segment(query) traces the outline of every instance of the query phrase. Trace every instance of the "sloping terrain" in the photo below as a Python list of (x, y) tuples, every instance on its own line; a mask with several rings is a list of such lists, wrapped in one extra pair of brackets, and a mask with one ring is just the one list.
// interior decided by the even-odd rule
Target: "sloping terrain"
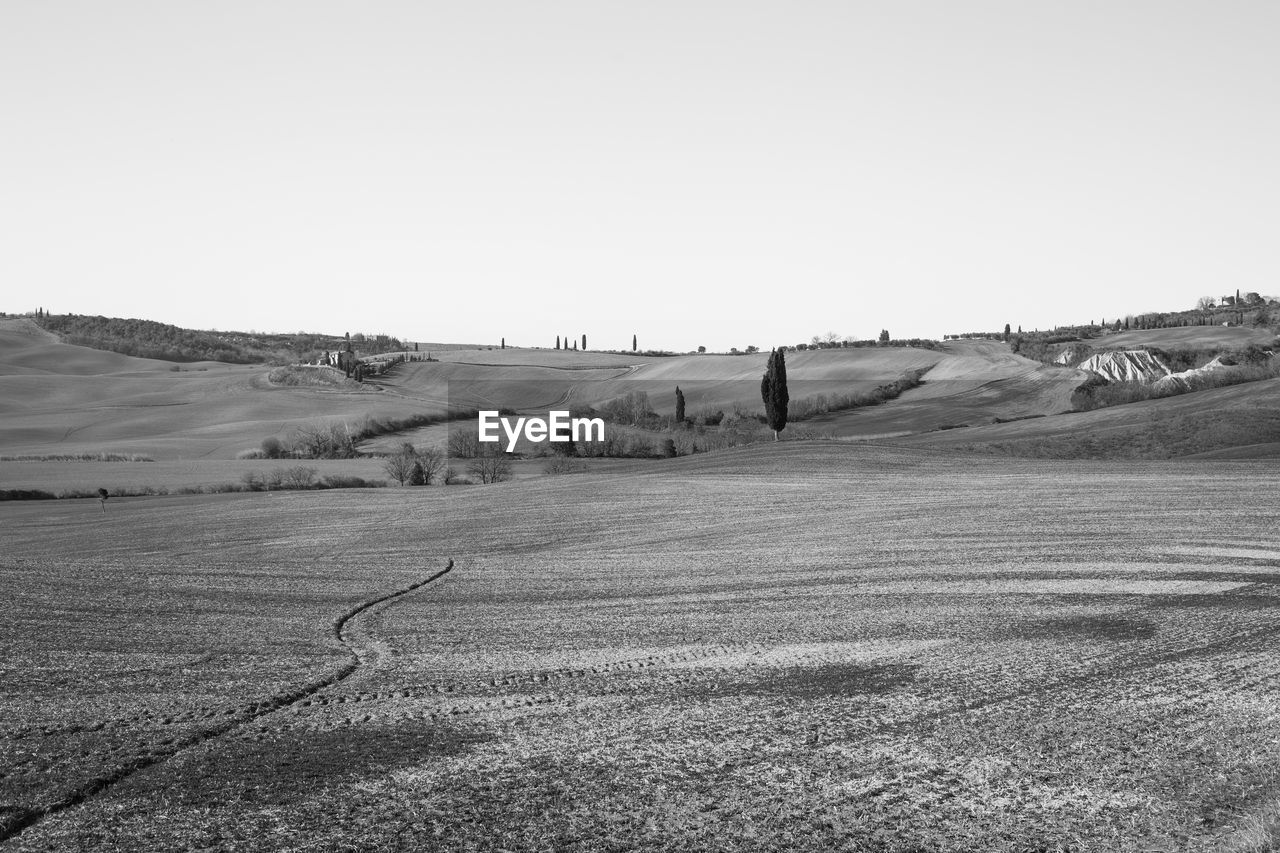
[[(2, 320), (0, 328), (0, 452), (5, 454), (142, 453), (161, 459), (195, 458), (230, 459), (272, 435), (286, 440), (296, 428), (318, 420), (339, 420), (358, 425), (365, 417), (390, 419), (473, 408), (511, 408), (523, 411), (595, 405), (638, 391), (647, 394), (656, 412), (672, 414), (677, 384), (684, 391), (688, 415), (735, 410), (760, 411), (759, 383), (768, 355), (651, 357), (544, 349), (450, 349), (432, 353), (435, 361), (410, 362), (357, 390), (273, 385), (268, 367), (203, 362), (183, 365), (132, 357), (60, 343), (25, 320)], [(940, 351), (898, 347), (821, 350), (788, 353), (791, 398), (866, 393), (913, 370), (926, 370), (925, 383), (887, 405), (825, 415), (805, 425), (846, 437), (917, 432), (960, 422), (980, 422), (1062, 411), (1085, 374), (1065, 368), (1051, 368), (1011, 354), (1003, 343), (952, 342)], [(428, 439), (435, 442), (444, 431), (435, 427)], [(406, 436), (423, 441), (425, 433)]]
[(128, 499), (101, 516), (91, 501), (1, 506), (0, 617), (0, 826), (6, 850), (569, 850), (860, 850), (1105, 851), (1269, 849), (1280, 792), (1280, 522), (1275, 509), (1276, 466), (1254, 462), (1132, 463), (995, 459), (838, 443), (785, 442), (653, 463), (606, 477), (575, 475), (481, 488)]
[(233, 458), (239, 450), (256, 447), (266, 436), (286, 437), (293, 428), (317, 419), (337, 418), (356, 422), (366, 414), (406, 416), (420, 410), (413, 402), (379, 393), (373, 385), (354, 392), (274, 386), (267, 380), (270, 367), (202, 362), (179, 365), (60, 343), (24, 320), (0, 320), (0, 452), (7, 455), (96, 453), (105, 451), (151, 455), (157, 458)]
[(981, 425), (894, 439), (894, 443), (924, 448), (1056, 458), (1171, 458), (1215, 453), (1227, 458), (1275, 457), (1280, 439), (1280, 379), (1271, 379), (1049, 418), (1025, 420), (1013, 423)]
[(1237, 326), (1219, 326), (1192, 326), (1107, 333), (1089, 342), (1094, 349), (1122, 350), (1143, 347), (1154, 347), (1166, 349), (1218, 349), (1229, 350), (1242, 349), (1251, 344), (1267, 345), (1276, 340), (1276, 331), (1269, 327)]
[(955, 425), (989, 423), (998, 418), (1004, 420), (1056, 414), (1070, 409), (1072, 392), (1088, 377), (1084, 372), (1066, 367), (1049, 366), (1012, 354), (1006, 344), (988, 341), (953, 341), (944, 345), (943, 356), (925, 376), (923, 384), (884, 405), (825, 416), (805, 423), (839, 437), (877, 437), (925, 432)]
[(1110, 382), (1137, 382), (1150, 383), (1169, 375), (1169, 368), (1151, 353), (1143, 350), (1106, 351), (1093, 355), (1077, 365), (1078, 369), (1093, 373)]
[[(955, 341), (938, 350), (902, 347), (830, 349), (787, 353), (788, 385), (792, 401), (809, 396), (864, 393), (900, 378), (910, 370), (925, 370), (924, 383), (889, 404), (828, 415), (805, 422), (806, 426), (840, 435), (871, 435), (928, 430), (962, 417), (986, 421), (1056, 412), (1069, 408), (1071, 391), (1087, 378), (1081, 371), (1046, 366), (1010, 353), (1007, 346), (998, 342)], [(630, 365), (609, 361), (621, 357), (588, 353), (561, 352), (508, 350), (503, 353), (451, 354), (441, 363), (410, 364), (394, 381), (393, 391), (425, 400), (439, 400), (446, 392), (467, 405), (485, 400), (516, 408), (546, 406), (550, 400), (563, 405), (594, 405), (635, 392), (647, 393), (656, 412), (670, 415), (674, 410), (676, 385), (684, 392), (688, 415), (738, 409), (753, 413), (762, 409), (758, 387), (769, 355), (700, 355), (633, 359)]]
[(1216, 357), (1203, 366), (1168, 374), (1156, 380), (1153, 387), (1159, 392), (1174, 391), (1180, 392), (1192, 388), (1196, 383), (1228, 368), (1222, 361), (1221, 357)]
[[(685, 395), (687, 413), (761, 409), (759, 383), (769, 354), (651, 357), (568, 351), (507, 349), (503, 350), (441, 353), (439, 363), (412, 363), (400, 368), (392, 383), (394, 392), (428, 401), (452, 399), (456, 406), (501, 405), (518, 410), (545, 408), (550, 405), (593, 406), (635, 392), (647, 393), (655, 411), (668, 415), (674, 413), (674, 389), (678, 384)], [(934, 366), (944, 356), (932, 350), (895, 347), (792, 352), (787, 355), (788, 378), (792, 399), (814, 394), (855, 393), (898, 379), (907, 370)]]

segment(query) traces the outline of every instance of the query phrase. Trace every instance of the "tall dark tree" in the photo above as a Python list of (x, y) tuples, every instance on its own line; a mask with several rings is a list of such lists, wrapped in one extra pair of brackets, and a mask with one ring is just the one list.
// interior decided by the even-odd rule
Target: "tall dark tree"
[(789, 400), (786, 375), (784, 349), (774, 349), (769, 358), (766, 371), (762, 378), (761, 391), (769, 427), (773, 430), (775, 442), (778, 440), (778, 434), (787, 424), (787, 411)]
[(675, 392), (676, 399), (675, 410), (675, 420), (678, 425), (684, 423), (686, 414), (685, 398), (680, 388), (677, 386)]
[(1003, 337), (1006, 342), (1008, 341), (1011, 333), (1011, 328), (1010, 324), (1006, 323), (1004, 327)]
[(637, 349), (637, 338), (635, 334), (633, 334), (632, 349), (634, 353)]
[(890, 341), (890, 336), (888, 330), (881, 330), (879, 337), (879, 344), (882, 346), (887, 346)]
[(501, 337), (501, 349), (505, 349), (505, 337)]
[(556, 340), (555, 349), (558, 350), (561, 348), (560, 341), (560, 337), (558, 336), (557, 335)]
[(581, 348), (584, 352), (587, 348), (587, 337), (585, 333), (582, 336), (582, 343)]

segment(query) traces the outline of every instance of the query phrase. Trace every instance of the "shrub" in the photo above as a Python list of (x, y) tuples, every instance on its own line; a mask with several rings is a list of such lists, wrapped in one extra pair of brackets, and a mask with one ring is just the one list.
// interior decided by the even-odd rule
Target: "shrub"
[(508, 455), (495, 447), (490, 447), (470, 461), (467, 467), (467, 473), (479, 479), (480, 482), (486, 484), (504, 481), (510, 478), (511, 472), (511, 465)]
[(570, 461), (568, 458), (558, 456), (549, 458), (542, 468), (544, 474), (553, 475), (572, 473), (582, 470), (579, 465)]
[(386, 486), (386, 482), (379, 480), (368, 480), (357, 476), (337, 474), (325, 475), (321, 482), (320, 488), (327, 489), (356, 488), (380, 488)]
[(313, 488), (315, 481), (316, 469), (305, 466), (294, 466), (283, 472), (283, 481), (286, 488), (303, 490)]
[(417, 456), (410, 444), (405, 448), (385, 460), (384, 469), (388, 475), (402, 486), (413, 476), (414, 468), (418, 465)]
[(444, 464), (444, 453), (437, 447), (432, 446), (418, 451), (417, 460), (421, 469), (422, 485), (429, 485), (439, 477)]
[(480, 450), (480, 444), (476, 428), (463, 427), (454, 429), (449, 432), (447, 443), (447, 449), (449, 457), (464, 459), (475, 458)]
[(651, 458), (654, 454), (653, 446), (647, 438), (641, 435), (633, 435), (629, 438), (627, 450), (627, 455), (636, 458)]
[(0, 501), (9, 500), (36, 500), (55, 499), (56, 495), (47, 491), (34, 489), (0, 489)]
[(346, 423), (331, 422), (310, 424), (297, 429), (293, 443), (295, 455), (305, 458), (353, 458), (359, 455), (356, 449), (357, 436)]

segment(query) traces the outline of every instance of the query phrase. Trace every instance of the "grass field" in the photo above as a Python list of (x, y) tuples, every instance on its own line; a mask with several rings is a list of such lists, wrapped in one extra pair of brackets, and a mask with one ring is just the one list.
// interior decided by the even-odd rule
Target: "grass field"
[(113, 506), (105, 517), (78, 502), (2, 504), (0, 738), (0, 819), (17, 828), (0, 849), (485, 850), (1254, 850), (1270, 844), (1280, 803), (1280, 552), (1273, 462), (1069, 462), (1004, 459), (832, 443), (781, 443), (617, 469), (609, 476), (573, 475), (478, 488), (144, 498)]
[[(511, 408), (527, 411), (598, 404), (639, 390), (648, 394), (656, 412), (671, 415), (676, 385), (683, 389), (689, 414), (761, 410), (759, 383), (768, 354), (658, 357), (539, 349), (450, 349), (431, 352), (438, 361), (401, 364), (392, 374), (358, 386), (341, 380), (329, 385), (308, 374), (253, 365), (181, 364), (136, 358), (60, 343), (28, 321), (0, 318), (0, 449), (9, 454), (135, 453), (162, 460), (232, 460), (270, 436), (287, 442), (297, 429), (322, 420), (360, 424), (366, 417), (384, 420), (443, 414), (453, 408)], [(1043, 366), (1011, 354), (1002, 343), (951, 342), (942, 351), (897, 347), (790, 352), (788, 362), (791, 397), (865, 393), (912, 370), (926, 369), (925, 382), (889, 405), (828, 415), (808, 425), (824, 433), (862, 437), (930, 430), (942, 425), (1060, 412), (1069, 406), (1070, 391), (1085, 377), (1074, 370)], [(398, 438), (423, 443), (438, 441), (442, 428), (430, 428)]]
[(1145, 330), (1138, 329), (1104, 335), (1090, 342), (1095, 349), (1125, 349), (1150, 346), (1168, 349), (1188, 348), (1193, 349), (1242, 349), (1251, 344), (1268, 345), (1277, 339), (1274, 327), (1228, 326), (1214, 326), (1194, 326)]
[(387, 478), (381, 458), (363, 458), (344, 460), (173, 460), (150, 462), (49, 462), (0, 461), (0, 489), (40, 489), (58, 494), (64, 492), (95, 492), (101, 487), (111, 492), (138, 492), (148, 489), (174, 492), (186, 488), (206, 488), (229, 484), (239, 484), (247, 473), (263, 475), (275, 470), (303, 466), (314, 469), (317, 476), (338, 475), (383, 480)]
[(999, 453), (1018, 456), (1064, 458), (1167, 458), (1212, 455), (1222, 458), (1280, 458), (1280, 379), (1272, 379), (1049, 418), (1038, 418), (1000, 424), (974, 422), (970, 429), (954, 429), (894, 439), (897, 444), (965, 452)]

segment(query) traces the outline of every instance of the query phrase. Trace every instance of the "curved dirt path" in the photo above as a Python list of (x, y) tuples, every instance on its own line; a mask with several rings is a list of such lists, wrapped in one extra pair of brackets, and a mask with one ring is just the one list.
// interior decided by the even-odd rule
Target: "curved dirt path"
[(387, 605), (440, 578), (453, 569), (455, 563), (450, 558), (444, 568), (413, 584), (356, 605), (335, 619), (331, 626), (331, 636), (348, 656), (348, 660), (330, 673), (288, 690), (246, 705), (224, 711), (225, 719), (199, 731), (172, 739), (164, 751), (137, 758), (81, 785), (55, 802), (19, 812), (0, 826), (0, 845), (46, 818), (83, 803), (136, 773), (167, 760), (177, 754), (207, 741), (222, 737), (246, 724), (304, 700), (322, 690), (346, 680), (370, 659), (369, 650), (363, 648), (351, 638), (348, 627), (355, 618), (380, 605)]

